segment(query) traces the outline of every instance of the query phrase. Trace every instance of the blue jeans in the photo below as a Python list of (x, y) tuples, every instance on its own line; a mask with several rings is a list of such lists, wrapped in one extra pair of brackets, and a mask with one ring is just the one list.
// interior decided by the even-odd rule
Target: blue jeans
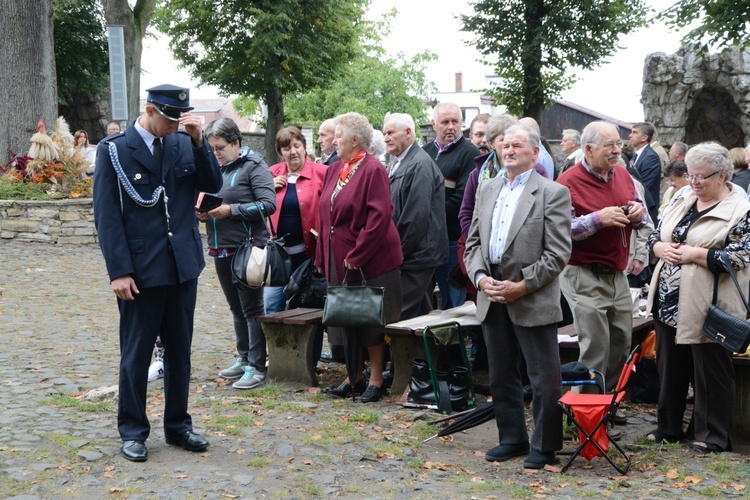
[(441, 295), (441, 309), (444, 310), (463, 305), (466, 299), (466, 292), (465, 288), (459, 289), (452, 287), (448, 282), (448, 277), (451, 271), (458, 265), (457, 252), (458, 246), (457, 241), (449, 241), (449, 257), (447, 263), (440, 266), (435, 270), (435, 276)]

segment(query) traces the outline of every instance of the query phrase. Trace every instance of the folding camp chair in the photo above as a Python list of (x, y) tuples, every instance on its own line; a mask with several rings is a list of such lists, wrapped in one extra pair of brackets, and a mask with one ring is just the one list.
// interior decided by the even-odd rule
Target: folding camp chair
[(577, 361), (561, 365), (562, 379), (562, 386), (565, 387), (591, 385), (599, 389), (600, 394), (606, 394), (606, 385), (604, 376), (600, 371), (589, 368)]
[(447, 414), (452, 413), (450, 393), (450, 388), (446, 380), (438, 380), (436, 366), (433, 360), (429, 343), (430, 336), (436, 344), (445, 346), (457, 344), (460, 348), (462, 359), (467, 372), (468, 378), (469, 392), (467, 404), (472, 407), (475, 403), (475, 394), (470, 366), (465, 345), (463, 331), (461, 324), (455, 321), (438, 325), (430, 326), (425, 327), (423, 331), (423, 339), (433, 387), (437, 403), (437, 408), (440, 413)]
[[(616, 387), (612, 394), (582, 394), (571, 391), (565, 393), (558, 403), (579, 430), (580, 444), (563, 467), (561, 472), (565, 472), (579, 454), (589, 461), (595, 457), (602, 456), (620, 473), (626, 475), (631, 463), (630, 457), (609, 434), (607, 424), (614, 421), (614, 417), (621, 401), (625, 395), (625, 389), (636, 364), (640, 357), (641, 348), (639, 344), (631, 352), (622, 371)], [(615, 463), (608, 453), (610, 442), (625, 460), (627, 465), (623, 468)]]

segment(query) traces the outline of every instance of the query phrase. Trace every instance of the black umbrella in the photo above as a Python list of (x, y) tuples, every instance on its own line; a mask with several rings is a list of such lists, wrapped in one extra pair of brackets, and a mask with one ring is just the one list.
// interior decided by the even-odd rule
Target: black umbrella
[(345, 353), (346, 365), (347, 373), (350, 383), (353, 387), (352, 392), (352, 401), (355, 401), (355, 390), (358, 373), (358, 367), (360, 346), (358, 340), (358, 330), (353, 328), (343, 328), (344, 336), (343, 337), (344, 342), (343, 346)]
[(425, 442), (438, 437), (443, 437), (457, 432), (475, 427), (491, 420), (494, 418), (494, 409), (492, 401), (487, 401), (479, 407), (464, 413), (453, 422), (441, 430), (433, 436), (425, 440)]

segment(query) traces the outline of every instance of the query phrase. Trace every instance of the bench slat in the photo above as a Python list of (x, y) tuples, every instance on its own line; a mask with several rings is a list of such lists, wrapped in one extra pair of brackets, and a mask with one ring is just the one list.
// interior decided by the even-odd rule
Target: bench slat
[(322, 309), (304, 308), (299, 308), (297, 309), (287, 310), (276, 313), (256, 316), (256, 321), (260, 323), (287, 323), (288, 325), (287, 319), (305, 315), (319, 310), (322, 318)]

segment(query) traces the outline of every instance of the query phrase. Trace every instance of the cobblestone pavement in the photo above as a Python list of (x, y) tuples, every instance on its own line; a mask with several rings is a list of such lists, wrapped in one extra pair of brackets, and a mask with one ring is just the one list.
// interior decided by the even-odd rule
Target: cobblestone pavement
[[(552, 469), (530, 473), (523, 471), (520, 459), (494, 465), (483, 460), (484, 452), (497, 443), (495, 424), (488, 423), (447, 440), (422, 441), (434, 432), (425, 422), (435, 414), (402, 409), (390, 399), (371, 405), (330, 400), (318, 390), (269, 383), (253, 391), (237, 391), (216, 378), (218, 370), (233, 362), (233, 334), (229, 312), (210, 263), (200, 279), (194, 343), (190, 410), (197, 430), (208, 438), (212, 446), (204, 453), (191, 453), (165, 445), (161, 423), (163, 392), (161, 380), (151, 384), (148, 410), (152, 424), (148, 463), (130, 463), (121, 457), (114, 400), (91, 404), (83, 398), (90, 390), (116, 385), (118, 365), (117, 309), (97, 246), (56, 246), (36, 243), (0, 242), (0, 462), (0, 497), (25, 498), (303, 498), (326, 495), (363, 498), (487, 498), (555, 496), (569, 498), (604, 495), (615, 497), (696, 497), (724, 495), (747, 497), (750, 468), (746, 443), (736, 446), (738, 452), (706, 457), (698, 456), (683, 445), (656, 446), (646, 443), (641, 437), (654, 426), (653, 406), (631, 406), (623, 443), (634, 458), (630, 476), (620, 477), (600, 458), (589, 464), (579, 459), (565, 476)], [(330, 364), (321, 371), (322, 386), (337, 384), (344, 377), (342, 365)]]

